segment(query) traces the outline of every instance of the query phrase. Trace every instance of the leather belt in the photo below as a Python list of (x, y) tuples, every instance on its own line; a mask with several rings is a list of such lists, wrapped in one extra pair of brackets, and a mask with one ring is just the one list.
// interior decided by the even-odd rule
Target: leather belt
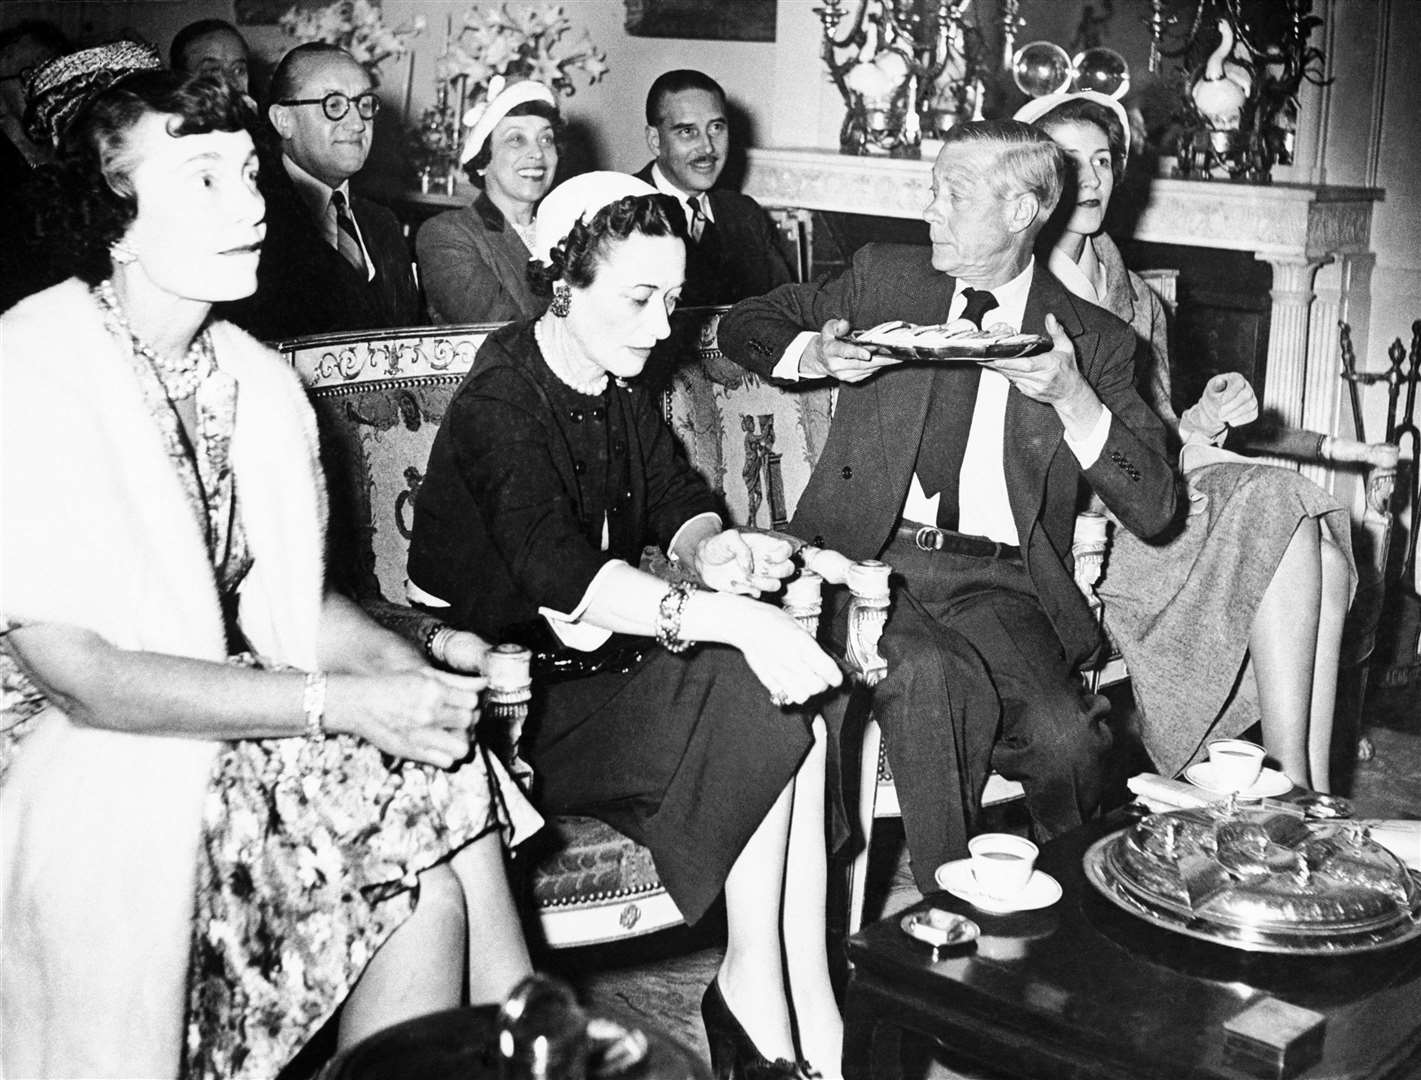
[(1021, 550), (1019, 546), (1000, 543), (984, 537), (963, 534), (933, 526), (921, 525), (910, 522), (904, 522), (897, 527), (896, 536), (900, 539), (910, 541), (920, 550), (931, 552), (943, 552), (971, 556), (1005, 559), (1021, 559)]

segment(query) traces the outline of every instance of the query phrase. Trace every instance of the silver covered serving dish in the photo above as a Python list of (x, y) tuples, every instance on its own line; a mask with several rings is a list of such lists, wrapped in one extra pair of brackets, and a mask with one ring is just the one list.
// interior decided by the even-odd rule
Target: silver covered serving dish
[(1343, 821), (1314, 821), (1285, 810), (1224, 804), (1150, 815), (1131, 827), (1097, 841), (1084, 855), (1085, 876), (1105, 897), (1123, 909), (1158, 926), (1215, 943), (1246, 950), (1315, 955), (1343, 954), (1392, 946), (1421, 935), (1421, 882), (1388, 850), (1368, 838), (1363, 827)]

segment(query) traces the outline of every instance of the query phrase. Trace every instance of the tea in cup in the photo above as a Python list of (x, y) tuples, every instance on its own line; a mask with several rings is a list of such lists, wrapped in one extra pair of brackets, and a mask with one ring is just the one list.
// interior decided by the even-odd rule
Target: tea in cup
[(1238, 739), (1225, 739), (1210, 743), (1208, 747), (1210, 771), (1220, 788), (1235, 792), (1247, 790), (1257, 781), (1262, 771), (1265, 752), (1263, 747), (1249, 741)]
[(1005, 833), (985, 833), (972, 838), (968, 843), (972, 872), (978, 889), (984, 898), (998, 902), (1010, 901), (1024, 890), (1033, 873), (1039, 848), (1031, 841), (1017, 835)]

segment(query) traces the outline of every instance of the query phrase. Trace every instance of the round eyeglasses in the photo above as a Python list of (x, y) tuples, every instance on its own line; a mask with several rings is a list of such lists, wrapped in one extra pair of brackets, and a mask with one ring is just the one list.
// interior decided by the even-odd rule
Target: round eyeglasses
[(337, 121), (344, 119), (353, 104), (362, 120), (372, 120), (378, 114), (381, 105), (380, 98), (371, 90), (353, 97), (337, 91), (329, 93), (320, 98), (300, 99), (282, 99), (275, 103), (284, 106), (309, 105), (319, 105), (327, 119)]

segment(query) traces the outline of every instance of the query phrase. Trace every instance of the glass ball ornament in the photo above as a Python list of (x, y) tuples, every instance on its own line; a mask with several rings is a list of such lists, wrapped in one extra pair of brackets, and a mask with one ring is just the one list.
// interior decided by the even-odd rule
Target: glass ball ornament
[(1018, 49), (1013, 58), (1012, 69), (1014, 81), (1019, 89), (1033, 98), (1064, 91), (1070, 84), (1072, 76), (1072, 67), (1069, 55), (1058, 45), (1045, 41), (1037, 41), (1025, 45)]
[(1110, 48), (1096, 47), (1080, 52), (1071, 63), (1074, 72), (1071, 89), (1077, 91), (1094, 91), (1119, 100), (1128, 90), (1130, 83), (1128, 64), (1121, 54)]

